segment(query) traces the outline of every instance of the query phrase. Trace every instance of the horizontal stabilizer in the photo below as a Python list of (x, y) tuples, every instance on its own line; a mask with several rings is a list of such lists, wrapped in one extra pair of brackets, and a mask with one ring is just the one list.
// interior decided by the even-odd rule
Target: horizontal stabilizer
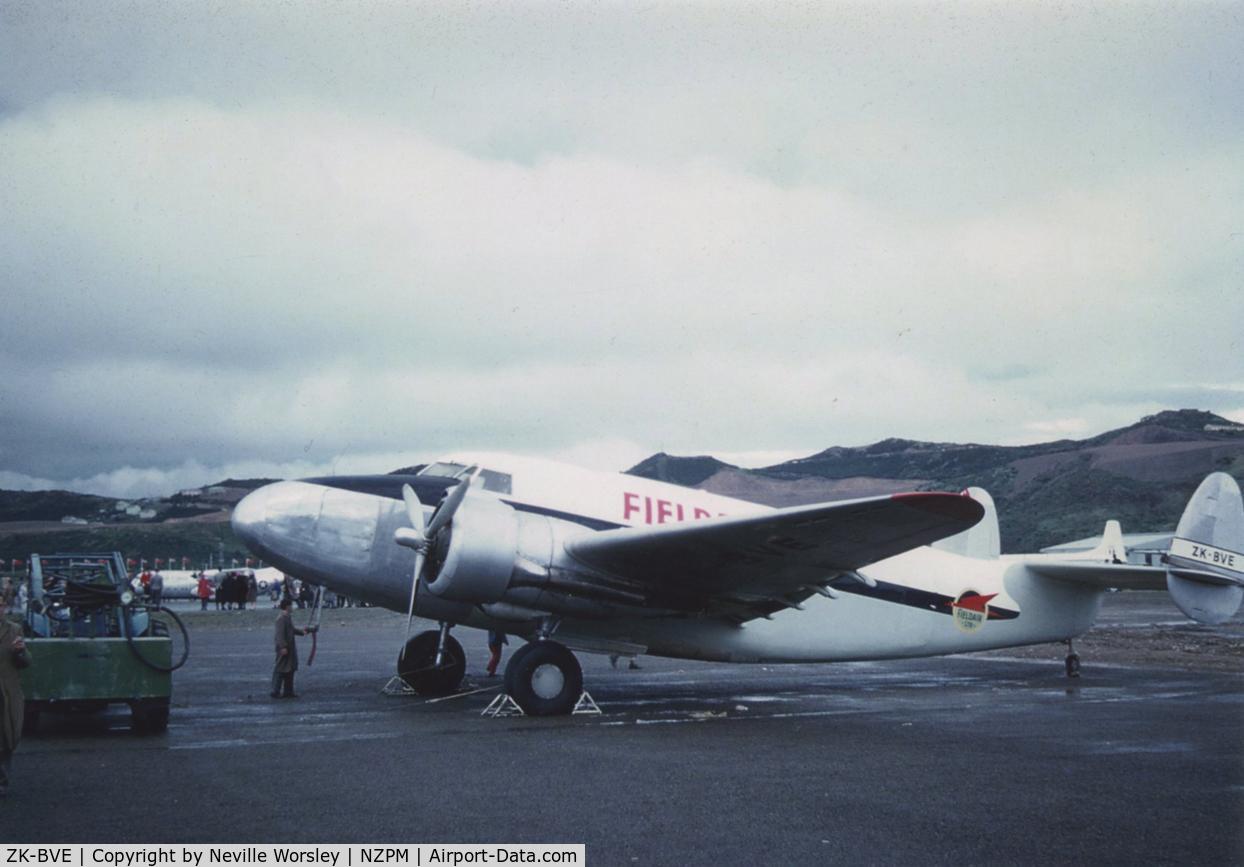
[(1236, 481), (1224, 473), (1213, 473), (1204, 480), (1189, 501), (1178, 526), (1164, 566), (1145, 566), (1126, 563), (1127, 553), (1118, 522), (1108, 521), (1100, 543), (1092, 550), (1084, 553), (1038, 555), (1021, 560), (1031, 572), (1045, 577), (1102, 589), (1159, 590), (1165, 587), (1183, 614), (1201, 623), (1220, 624), (1235, 614), (1244, 598), (1244, 504)]
[(1102, 589), (1160, 590), (1166, 587), (1166, 570), (1159, 566), (1148, 566), (1102, 562), (1063, 560), (1039, 561), (1024, 561), (1029, 571), (1046, 577)]

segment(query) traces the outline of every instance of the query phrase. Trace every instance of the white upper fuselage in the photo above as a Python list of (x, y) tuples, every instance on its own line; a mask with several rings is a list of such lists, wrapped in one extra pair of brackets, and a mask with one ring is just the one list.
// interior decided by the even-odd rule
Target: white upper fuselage
[(546, 459), (483, 452), (457, 452), (439, 459), (436, 464), (452, 463), (466, 467), (475, 466), (509, 475), (512, 481), (511, 494), (504, 499), (618, 526), (652, 525), (705, 519), (717, 516), (753, 514), (769, 510), (768, 506), (632, 475), (595, 471)]

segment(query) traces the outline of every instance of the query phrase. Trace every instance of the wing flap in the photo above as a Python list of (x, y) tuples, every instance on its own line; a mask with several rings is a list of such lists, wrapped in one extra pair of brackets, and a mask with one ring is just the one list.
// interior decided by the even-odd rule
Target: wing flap
[(939, 493), (914, 493), (778, 509), (757, 514), (667, 525), (630, 527), (583, 535), (565, 545), (571, 556), (593, 569), (646, 586), (659, 595), (771, 598), (804, 590), (806, 585), (822, 583), (840, 574), (955, 534), (975, 524), (984, 513), (982, 506), (968, 496)]

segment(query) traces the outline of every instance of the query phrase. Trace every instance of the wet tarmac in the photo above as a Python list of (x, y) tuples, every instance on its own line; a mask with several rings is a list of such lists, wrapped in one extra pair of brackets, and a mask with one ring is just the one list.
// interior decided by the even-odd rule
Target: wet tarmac
[[(972, 656), (908, 661), (805, 666), (727, 666), (642, 658), (640, 670), (612, 669), (606, 657), (583, 655), (586, 686), (605, 712), (596, 717), (485, 719), (479, 715), (497, 688), (480, 673), (486, 655), (482, 632), (458, 631), (469, 656), (468, 678), (481, 692), (436, 702), (382, 695), (404, 629), (404, 618), (379, 611), (327, 612), (315, 666), (299, 673), (297, 701), (268, 699), (271, 612), (192, 614), (192, 661), (176, 675), (173, 714), (166, 735), (134, 736), (121, 709), (92, 717), (50, 717), (16, 755), (13, 792), (0, 805), (0, 840), (84, 842), (585, 842), (591, 864), (1164, 862), (1239, 863), (1244, 860), (1244, 673), (1085, 662), (1083, 678), (1068, 680), (1056, 646), (1047, 659)], [(1125, 625), (1178, 620), (1154, 594), (1120, 594), (1102, 620)]]

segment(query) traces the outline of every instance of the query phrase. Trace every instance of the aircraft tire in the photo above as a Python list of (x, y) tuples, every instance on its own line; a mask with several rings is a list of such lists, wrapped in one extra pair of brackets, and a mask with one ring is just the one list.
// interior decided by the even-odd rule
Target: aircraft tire
[(515, 653), (506, 669), (506, 688), (508, 693), (526, 714), (533, 716), (565, 715), (571, 713), (583, 690), (582, 671), (577, 659), (569, 649), (559, 643), (545, 640), (530, 643)]
[(522, 664), (521, 661), (534, 646), (534, 642), (529, 642), (518, 648), (510, 657), (506, 665), (503, 675), (503, 681), (505, 692), (513, 696), (515, 683), (515, 673)]
[(405, 647), (405, 652), (399, 654), (397, 665), (398, 675), (420, 696), (441, 696), (451, 694), (457, 690), (465, 674), (466, 664), (465, 652), (458, 641), (451, 635), (447, 639), (445, 656), (440, 667), (435, 667), (436, 650), (439, 639), (438, 630), (429, 630), (412, 637)]
[(1072, 653), (1066, 657), (1065, 663), (1066, 675), (1070, 678), (1078, 678), (1080, 675), (1080, 669), (1081, 667), (1079, 655)]
[(133, 732), (141, 734), (154, 734), (163, 732), (167, 729), (169, 717), (169, 698), (159, 699), (139, 700), (131, 703), (131, 725)]

